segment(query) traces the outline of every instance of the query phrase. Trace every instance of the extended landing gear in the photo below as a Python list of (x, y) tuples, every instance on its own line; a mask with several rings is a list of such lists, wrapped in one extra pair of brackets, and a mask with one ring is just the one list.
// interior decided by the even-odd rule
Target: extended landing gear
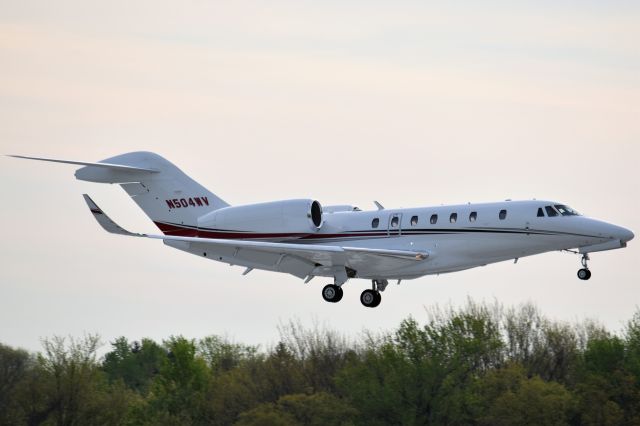
[(361, 293), (360, 300), (363, 306), (373, 308), (378, 306), (381, 302), (381, 296), (380, 292), (384, 291), (388, 284), (388, 280), (372, 280), (372, 289), (365, 290)]
[(366, 307), (372, 308), (376, 307), (380, 304), (381, 300), (381, 296), (379, 292), (369, 289), (362, 291), (360, 298), (361, 303)]
[(587, 263), (589, 259), (589, 257), (587, 253), (586, 253), (582, 255), (581, 263), (583, 267), (582, 269), (578, 270), (577, 275), (579, 279), (584, 280), (589, 280), (591, 276), (591, 273), (588, 267)]
[(333, 284), (328, 284), (323, 288), (322, 292), (322, 296), (326, 302), (337, 303), (342, 299), (343, 295), (343, 291), (340, 286)]
[[(388, 285), (388, 280), (372, 280), (372, 288), (365, 290), (361, 293), (360, 300), (365, 307), (375, 308), (381, 303), (381, 293)], [(334, 284), (327, 284), (322, 290), (322, 296), (325, 301), (333, 303), (339, 302), (343, 297), (343, 291), (340, 285)]]

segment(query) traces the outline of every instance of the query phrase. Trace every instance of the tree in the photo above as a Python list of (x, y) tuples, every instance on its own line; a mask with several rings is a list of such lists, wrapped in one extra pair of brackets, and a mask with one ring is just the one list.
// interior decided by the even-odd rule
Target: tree
[(18, 423), (20, 417), (15, 396), (16, 390), (19, 384), (26, 376), (30, 361), (30, 355), (25, 351), (20, 349), (16, 349), (0, 344), (0, 425), (9, 425)]
[(124, 337), (120, 337), (111, 343), (113, 350), (106, 354), (103, 362), (102, 367), (111, 382), (121, 380), (131, 389), (142, 394), (146, 394), (153, 379), (159, 372), (162, 365), (167, 356), (166, 350), (150, 339), (144, 339), (140, 342), (135, 341), (131, 343)]
[(478, 414), (478, 420), (480, 424), (500, 426), (514, 425), (568, 425), (575, 411), (575, 404), (571, 393), (562, 384), (551, 381), (544, 381), (538, 376), (527, 378), (524, 368), (517, 364), (513, 364), (507, 367), (489, 372), (475, 385), (480, 399), (483, 412)]
[(203, 405), (208, 384), (210, 372), (205, 361), (197, 355), (195, 341), (179, 336), (170, 338), (163, 343), (168, 353), (162, 365), (151, 386), (147, 409), (138, 414), (153, 424), (172, 424), (179, 425), (205, 424)]
[(616, 336), (609, 335), (589, 341), (581, 361), (577, 367), (579, 377), (576, 387), (576, 392), (580, 399), (580, 423), (589, 425), (640, 424), (640, 391), (638, 383), (639, 377), (633, 372), (633, 351), (630, 347), (629, 343)]
[(271, 403), (261, 404), (247, 412), (240, 414), (239, 419), (235, 424), (239, 426), (260, 425), (301, 425), (313, 426), (336, 425), (348, 425), (352, 423), (356, 415), (357, 411), (344, 401), (330, 394), (323, 392), (309, 395), (305, 394), (294, 394), (281, 397), (275, 404)]
[(26, 424), (55, 424), (59, 426), (93, 424), (115, 425), (123, 422), (133, 398), (132, 392), (120, 386), (115, 388), (109, 385), (97, 362), (96, 353), (99, 343), (99, 337), (95, 335), (88, 335), (80, 339), (55, 337), (43, 340), (44, 353), (38, 355), (31, 368), (16, 390), (16, 398), (20, 401), (20, 405)]
[(255, 356), (258, 351), (258, 347), (232, 343), (217, 336), (207, 336), (199, 341), (197, 346), (198, 352), (205, 360), (213, 373), (217, 374), (221, 372), (228, 371), (236, 367), (242, 362)]
[(333, 376), (345, 365), (350, 349), (345, 337), (334, 331), (316, 325), (310, 329), (306, 329), (299, 322), (291, 321), (287, 324), (279, 327), (281, 342), (287, 349), (300, 363), (305, 385), (309, 392), (336, 392)]

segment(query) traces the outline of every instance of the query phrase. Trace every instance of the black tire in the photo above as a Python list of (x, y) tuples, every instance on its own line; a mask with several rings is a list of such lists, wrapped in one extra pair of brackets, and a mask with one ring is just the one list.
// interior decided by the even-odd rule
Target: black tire
[(376, 299), (374, 305), (371, 307), (376, 307), (380, 305), (381, 301), (381, 296), (380, 292), (376, 292)]
[(324, 300), (328, 302), (335, 303), (341, 300), (343, 296), (343, 290), (338, 286), (333, 284), (329, 284), (324, 287), (322, 291), (322, 296)]
[(337, 294), (335, 300), (334, 298), (334, 303), (336, 303), (340, 301), (343, 297), (343, 291), (341, 287), (337, 286)]
[(363, 306), (372, 308), (377, 306), (380, 302), (381, 298), (380, 299), (379, 293), (373, 290), (368, 289), (361, 292), (360, 300)]
[(582, 280), (589, 280), (591, 276), (591, 273), (589, 269), (583, 268), (584, 269), (580, 269), (577, 273), (578, 278)]

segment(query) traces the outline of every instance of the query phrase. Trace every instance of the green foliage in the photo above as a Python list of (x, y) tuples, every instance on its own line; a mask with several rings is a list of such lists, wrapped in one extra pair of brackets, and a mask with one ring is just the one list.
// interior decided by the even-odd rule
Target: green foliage
[(27, 376), (30, 359), (29, 355), (25, 350), (16, 349), (0, 344), (0, 425), (9, 425), (19, 423), (20, 419), (16, 405), (17, 401), (10, 397), (16, 390), (21, 381)]
[(143, 414), (147, 421), (152, 420), (150, 424), (171, 424), (175, 425), (206, 424), (203, 414), (202, 406), (209, 379), (210, 371), (204, 359), (196, 356), (196, 342), (180, 336), (170, 338), (163, 343), (167, 352), (159, 371), (151, 386), (147, 409)]
[(112, 343), (113, 350), (105, 355), (102, 367), (110, 381), (122, 380), (126, 386), (139, 393), (146, 394), (153, 378), (158, 374), (166, 356), (166, 352), (160, 345), (149, 339), (142, 339), (141, 343), (135, 341), (131, 343), (124, 337), (120, 337)]
[(575, 392), (580, 396), (581, 408), (581, 423), (591, 425), (602, 424), (640, 424), (640, 389), (639, 382), (640, 378), (634, 368), (640, 360), (632, 345), (618, 337), (609, 335), (596, 338), (589, 341), (579, 366), (579, 377)]
[(636, 313), (619, 336), (590, 321), (574, 325), (547, 320), (532, 304), (506, 310), (497, 304), (478, 304), (470, 301), (460, 309), (432, 309), (425, 324), (408, 317), (391, 333), (377, 335), (365, 334), (358, 342), (351, 342), (335, 332), (318, 327), (307, 329), (294, 321), (280, 327), (281, 340), (269, 350), (231, 342), (215, 335), (195, 341), (177, 335), (159, 344), (150, 339), (130, 342), (124, 336), (116, 339), (102, 359), (98, 358), (99, 337), (90, 335), (80, 339), (54, 337), (43, 341), (43, 352), (35, 355), (0, 344), (0, 425), (385, 425), (389, 424), (554, 425), (640, 425), (640, 310)]
[(528, 378), (523, 367), (517, 364), (489, 372), (476, 384), (479, 396), (485, 413), (478, 418), (480, 424), (495, 425), (568, 425), (575, 412), (575, 403), (571, 394), (564, 386), (556, 382), (543, 380), (538, 376)]
[(349, 404), (333, 395), (323, 392), (309, 395), (303, 394), (295, 394), (283, 396), (275, 403), (264, 403), (240, 415), (237, 426), (270, 425), (304, 425), (313, 426), (336, 425), (351, 425), (357, 414), (356, 410), (349, 406)]
[(256, 356), (258, 349), (257, 347), (231, 343), (217, 336), (208, 336), (198, 342), (198, 353), (204, 358), (212, 372), (215, 374), (231, 370), (236, 367), (241, 363)]
[(106, 425), (123, 423), (130, 407), (135, 406), (136, 394), (122, 385), (110, 385), (100, 368), (96, 355), (100, 339), (96, 336), (88, 335), (81, 339), (55, 337), (43, 340), (44, 353), (38, 355), (28, 363), (28, 367), (23, 373), (20, 381), (16, 384), (12, 393), (13, 421), (9, 424), (44, 424), (67, 425), (102, 424)]

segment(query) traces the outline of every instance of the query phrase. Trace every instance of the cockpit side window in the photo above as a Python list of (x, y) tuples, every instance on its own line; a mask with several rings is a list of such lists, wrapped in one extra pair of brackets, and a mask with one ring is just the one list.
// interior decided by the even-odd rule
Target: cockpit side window
[(537, 213), (537, 217), (543, 217), (545, 216), (542, 207), (539, 207)]
[(566, 216), (570, 216), (579, 215), (579, 213), (569, 207), (565, 205), (555, 205), (554, 207), (559, 211), (561, 215)]
[(554, 217), (558, 216), (558, 212), (551, 206), (545, 206), (545, 209), (548, 217)]

